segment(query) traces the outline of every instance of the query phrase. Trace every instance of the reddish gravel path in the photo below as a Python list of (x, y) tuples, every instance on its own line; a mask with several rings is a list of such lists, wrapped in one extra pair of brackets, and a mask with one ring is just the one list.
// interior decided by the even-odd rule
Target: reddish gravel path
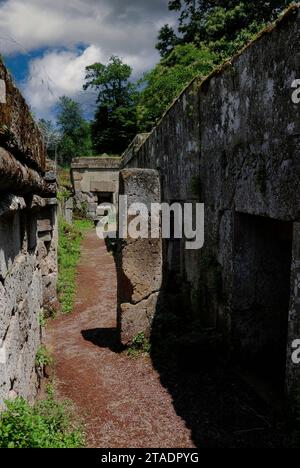
[(81, 260), (78, 268), (77, 291), (75, 310), (72, 315), (60, 317), (50, 324), (48, 330), (48, 340), (55, 358), (55, 371), (58, 383), (59, 396), (71, 398), (77, 405), (86, 425), (88, 447), (128, 448), (176, 448), (194, 447), (190, 433), (182, 419), (176, 415), (169, 392), (161, 385), (158, 373), (153, 368), (150, 358), (145, 356), (135, 359), (119, 352), (116, 347), (116, 275), (113, 257), (107, 252), (104, 242), (99, 240), (93, 232), (89, 232), (84, 239)]

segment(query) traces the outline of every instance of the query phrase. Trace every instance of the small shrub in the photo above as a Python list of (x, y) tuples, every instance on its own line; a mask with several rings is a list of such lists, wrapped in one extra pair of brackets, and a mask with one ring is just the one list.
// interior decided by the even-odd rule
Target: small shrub
[(37, 368), (38, 367), (40, 369), (44, 369), (44, 367), (49, 365), (52, 364), (53, 360), (51, 355), (49, 351), (45, 346), (41, 346), (38, 350), (36, 354), (35, 363)]
[(59, 201), (64, 202), (70, 198), (72, 194), (67, 188), (63, 187), (57, 192), (57, 198)]
[(41, 310), (38, 317), (40, 327), (43, 328), (47, 327), (46, 326), (46, 318), (44, 310)]
[(44, 311), (43, 316), (44, 314), (44, 320), (47, 321), (47, 319), (55, 319), (57, 315), (57, 308), (52, 304), (48, 304), (44, 305)]
[(151, 350), (151, 345), (149, 341), (145, 336), (144, 332), (141, 332), (135, 336), (130, 346), (127, 351), (128, 355), (132, 357), (137, 357), (142, 354), (149, 354)]
[(76, 420), (74, 408), (70, 402), (66, 401), (56, 401), (52, 391), (48, 391), (48, 397), (44, 400), (37, 402), (34, 406), (30, 406), (24, 399), (19, 398), (14, 401), (5, 401), (6, 409), (0, 416), (0, 448), (79, 448), (84, 446), (84, 435), (81, 424)]

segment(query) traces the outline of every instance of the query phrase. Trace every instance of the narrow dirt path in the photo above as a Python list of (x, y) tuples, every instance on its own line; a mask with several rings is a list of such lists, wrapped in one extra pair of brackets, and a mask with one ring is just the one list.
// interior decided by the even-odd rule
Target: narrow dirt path
[(104, 242), (99, 240), (94, 232), (89, 232), (83, 241), (81, 261), (78, 268), (77, 291), (75, 309), (72, 315), (59, 317), (48, 326), (48, 340), (55, 359), (55, 368), (59, 396), (72, 399), (76, 404), (86, 425), (88, 447), (131, 448), (189, 448), (194, 447), (189, 430), (182, 419), (176, 414), (168, 391), (161, 385), (159, 375), (153, 368), (150, 358), (143, 356), (139, 358), (131, 358), (125, 353), (118, 352), (116, 340), (116, 272), (113, 257), (108, 253)]

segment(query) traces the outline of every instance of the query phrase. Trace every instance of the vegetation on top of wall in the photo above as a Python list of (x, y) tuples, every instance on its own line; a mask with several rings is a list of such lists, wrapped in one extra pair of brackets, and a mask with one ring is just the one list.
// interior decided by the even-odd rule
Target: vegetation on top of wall
[(175, 47), (169, 55), (161, 60), (159, 64), (152, 70), (145, 74), (141, 82), (142, 87), (137, 108), (138, 121), (139, 131), (145, 132), (151, 130), (161, 116), (171, 103), (190, 82), (197, 76), (204, 78), (212, 71), (218, 62), (218, 56), (207, 47), (198, 48), (193, 44), (188, 44)]
[(75, 220), (73, 225), (68, 224), (61, 216), (59, 219), (59, 235), (58, 258), (59, 269), (58, 284), (58, 295), (62, 312), (66, 314), (73, 311), (75, 293), (76, 283), (76, 270), (80, 257), (80, 247), (84, 232), (92, 228), (93, 224), (87, 220)]
[(214, 50), (226, 57), (232, 55), (258, 30), (265, 24), (276, 19), (279, 13), (289, 5), (295, 3), (290, 0), (258, 0), (254, 1), (234, 0), (211, 0), (203, 2), (202, 0), (169, 0), (169, 10), (177, 12), (178, 17), (177, 30), (167, 25), (163, 26), (159, 33), (157, 47), (162, 57), (167, 56), (173, 49), (176, 45), (181, 44), (193, 43), (200, 47), (204, 44), (208, 44), (212, 50)]
[(204, 2), (200, 0), (170, 0), (168, 9), (178, 12), (179, 27), (177, 32), (167, 24), (160, 30), (157, 47), (161, 54), (162, 58), (152, 71), (146, 73), (141, 82), (142, 86), (138, 104), (138, 125), (140, 131), (149, 131), (155, 126), (174, 100), (195, 77), (203, 78), (255, 39), (260, 31), (268, 24), (277, 19), (281, 12), (289, 5), (295, 4), (289, 0), (282, 0), (246, 2), (240, 0), (212, 1)]
[(23, 399), (18, 398), (14, 401), (6, 401), (6, 410), (0, 414), (0, 448), (79, 448), (84, 447), (85, 443), (83, 429), (81, 424), (75, 416), (75, 410), (70, 401), (56, 401), (53, 390), (49, 387), (47, 392), (48, 394), (46, 399), (38, 401), (32, 406)]

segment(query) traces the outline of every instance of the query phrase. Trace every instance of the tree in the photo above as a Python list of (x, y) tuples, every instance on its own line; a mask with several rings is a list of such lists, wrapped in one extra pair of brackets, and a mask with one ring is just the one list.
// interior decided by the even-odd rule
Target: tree
[(137, 130), (136, 121), (136, 107), (137, 93), (136, 88), (130, 81), (132, 71), (131, 67), (123, 62), (119, 57), (112, 56), (107, 65), (96, 63), (86, 68), (86, 82), (83, 89), (93, 88), (98, 91), (98, 95), (97, 102), (98, 106), (92, 126), (92, 135), (94, 148), (98, 153), (119, 154), (123, 152), (135, 135)]
[(62, 165), (69, 165), (73, 157), (80, 157), (92, 155), (91, 130), (90, 124), (84, 119), (80, 105), (69, 97), (64, 96), (59, 99), (58, 108), (57, 125), (61, 135), (61, 140), (59, 146), (59, 160)]
[(160, 29), (158, 37), (158, 42), (156, 46), (162, 57), (166, 57), (174, 48), (176, 45), (180, 43), (180, 40), (176, 35), (173, 29), (167, 24)]
[(224, 57), (232, 54), (252, 38), (255, 33), (259, 31), (265, 23), (273, 21), (283, 9), (293, 2), (290, 0), (258, 0), (254, 1), (228, 0), (171, 0), (169, 3), (169, 10), (178, 12), (178, 29), (177, 33), (167, 25), (162, 28), (159, 34), (157, 47), (163, 58), (169, 53), (172, 44), (193, 42), (199, 45), (203, 42)]

